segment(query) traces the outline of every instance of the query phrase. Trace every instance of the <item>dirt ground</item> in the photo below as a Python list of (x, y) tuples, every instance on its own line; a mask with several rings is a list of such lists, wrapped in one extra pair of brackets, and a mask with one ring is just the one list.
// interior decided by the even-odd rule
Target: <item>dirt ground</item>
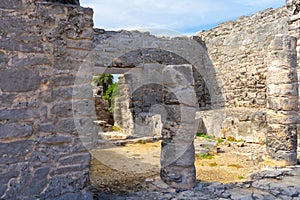
[[(144, 181), (148, 178), (152, 178), (159, 177), (160, 163), (160, 142), (141, 144), (142, 143), (130, 144), (120, 147), (105, 149), (97, 149), (92, 152), (94, 158), (91, 164), (91, 180), (93, 188), (104, 192), (118, 194), (126, 194), (135, 191), (145, 189), (146, 185)], [(240, 147), (234, 142), (229, 142), (225, 141), (218, 144), (218, 152), (211, 153), (212, 156), (208, 156), (204, 157), (200, 156), (196, 156), (195, 164), (197, 172), (197, 180), (203, 182), (217, 182), (228, 183), (248, 180), (250, 175), (255, 172), (260, 170), (264, 165), (262, 157), (265, 150), (265, 146), (258, 144), (246, 144), (242, 147)], [(196, 138), (201, 140), (204, 138)]]

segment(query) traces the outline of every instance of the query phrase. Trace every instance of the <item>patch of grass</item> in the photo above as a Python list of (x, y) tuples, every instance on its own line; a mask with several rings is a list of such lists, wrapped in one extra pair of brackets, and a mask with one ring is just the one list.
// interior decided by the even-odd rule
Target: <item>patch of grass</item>
[(112, 126), (112, 131), (121, 131), (121, 128), (117, 126)]
[(138, 143), (142, 144), (146, 144), (147, 143), (143, 140), (139, 141)]
[(134, 154), (131, 156), (142, 156), (139, 154)]
[(209, 149), (209, 147), (205, 145), (201, 145), (202, 148), (210, 150)]
[(212, 162), (214, 163), (209, 163), (210, 168), (211, 167), (214, 167), (218, 165), (216, 162)]
[(237, 140), (235, 137), (229, 136), (225, 139), (228, 141), (233, 142), (245, 142), (242, 140)]
[(243, 179), (245, 177), (241, 175), (240, 176), (239, 174), (238, 179)]
[(211, 154), (207, 153), (200, 153), (195, 155), (197, 156), (195, 157), (202, 159), (212, 159), (213, 157)]
[(244, 168), (240, 165), (236, 164), (229, 164), (226, 166), (230, 167), (234, 167), (238, 169), (239, 168)]
[(222, 143), (223, 141), (223, 139), (219, 138), (217, 140), (218, 143)]
[(228, 141), (235, 142), (236, 141), (235, 137), (229, 136), (225, 139)]
[(212, 138), (212, 137), (203, 133), (197, 133), (196, 136), (199, 137), (205, 138), (209, 139)]

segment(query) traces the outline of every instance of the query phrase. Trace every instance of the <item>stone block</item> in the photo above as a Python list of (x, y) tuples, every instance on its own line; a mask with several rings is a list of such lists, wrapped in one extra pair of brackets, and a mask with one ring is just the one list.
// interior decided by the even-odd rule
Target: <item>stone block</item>
[(74, 40), (68, 39), (67, 42), (67, 47), (69, 48), (78, 49), (91, 50), (93, 48), (93, 44), (91, 40), (82, 40), (84, 39), (78, 40)]
[(22, 7), (22, 0), (11, 0), (9, 1), (1, 1), (0, 8), (3, 9), (21, 9)]
[(188, 167), (172, 166), (164, 168), (162, 168), (160, 173), (162, 180), (168, 184), (172, 187), (180, 189), (188, 189), (193, 188), (196, 184), (196, 171), (194, 166), (193, 165)]
[(41, 79), (38, 72), (34, 70), (24, 69), (17, 70), (15, 69), (8, 69), (4, 70), (0, 70), (0, 87), (3, 92), (23, 92), (34, 91), (38, 89), (40, 85)]
[(277, 34), (279, 35), (275, 35), (274, 40), (272, 41), (270, 45), (270, 49), (274, 51), (274, 50), (293, 51), (296, 49), (297, 43), (297, 39), (294, 37), (287, 35), (281, 34)]
[(62, 165), (68, 165), (82, 163), (89, 163), (91, 158), (91, 157), (90, 153), (82, 153), (80, 154), (76, 154), (67, 156), (60, 159), (59, 162)]
[(298, 94), (298, 85), (297, 83), (294, 83), (290, 84), (268, 84), (268, 95), (271, 96), (287, 97), (290, 96), (297, 96)]
[(269, 59), (269, 66), (276, 66), (280, 67), (285, 66), (287, 67), (296, 68), (297, 64), (297, 56), (296, 52), (290, 53), (292, 52), (274, 52), (270, 54)]
[(0, 97), (0, 103), (1, 101), (0, 109), (6, 109), (11, 107), (12, 103), (16, 97), (18, 95), (14, 94), (1, 94)]
[(275, 111), (294, 111), (298, 110), (298, 98), (297, 96), (285, 97), (286, 98), (280, 97), (273, 97), (271, 96), (267, 98), (267, 107)]
[(192, 70), (192, 65), (167, 65), (169, 66), (165, 67), (162, 73), (163, 73), (163, 84), (168, 86), (169, 88), (173, 88), (180, 89), (182, 86), (182, 88), (186, 88), (187, 86), (194, 85), (194, 80)]
[(76, 127), (74, 123), (74, 120), (72, 119), (63, 119), (65, 120), (60, 120), (56, 125), (56, 129), (58, 133), (63, 133), (74, 134), (78, 131), (76, 131)]
[(51, 85), (56, 86), (54, 87), (61, 86), (70, 86), (74, 85), (74, 84), (76, 77), (75, 77), (72, 75), (66, 75), (62, 76), (59, 76), (51, 77), (50, 81)]
[(73, 107), (74, 115), (77, 116), (91, 116), (95, 115), (95, 105), (93, 100), (83, 100), (81, 101), (73, 101)]
[(54, 89), (51, 93), (50, 101), (66, 100), (70, 100), (72, 99), (72, 95), (73, 89), (72, 87), (66, 87), (62, 88)]
[(135, 116), (134, 131), (134, 136), (143, 137), (161, 137), (162, 130), (162, 126), (161, 115), (157, 114), (145, 113), (141, 113), (137, 116)]
[(36, 119), (40, 116), (38, 111), (33, 109), (23, 108), (21, 109), (16, 109), (0, 110), (0, 120), (18, 120), (25, 119), (23, 120), (30, 119)]
[(43, 132), (52, 133), (56, 133), (55, 125), (52, 123), (45, 123), (43, 124), (39, 124), (38, 127), (38, 131)]
[(277, 112), (273, 111), (269, 111), (267, 114), (267, 122), (270, 124), (287, 124), (285, 125), (291, 124), (295, 124), (299, 123), (299, 119), (297, 111), (279, 111)]
[(0, 127), (0, 139), (16, 138), (25, 137), (31, 136), (33, 134), (33, 130), (32, 126), (27, 125), (13, 124), (1, 124)]
[(43, 193), (42, 192), (46, 187), (48, 183), (48, 177), (47, 177), (50, 170), (50, 168), (48, 167), (39, 167), (41, 168), (37, 168), (34, 173), (32, 178), (31, 179), (29, 184), (24, 189), (22, 192), (22, 195), (27, 196), (31, 196), (35, 195)]
[(277, 66), (279, 65), (275, 66), (268, 67), (267, 83), (270, 84), (275, 84), (288, 83), (292, 83), (297, 82), (297, 72), (295, 68), (291, 68), (290, 66), (284, 67), (286, 66), (280, 67)]
[(68, 102), (64, 103), (58, 103), (53, 106), (50, 111), (50, 113), (59, 117), (69, 117), (73, 116), (72, 104), (71, 102)]
[(20, 140), (20, 141), (5, 143), (1, 142), (0, 145), (0, 156), (1, 154), (0, 160), (0, 164), (9, 163), (23, 162), (27, 160), (26, 155), (30, 154), (33, 149), (33, 143), (35, 143), (31, 140)]
[(53, 145), (62, 145), (66, 143), (70, 143), (72, 142), (72, 138), (69, 136), (64, 136), (54, 135), (56, 136), (51, 136), (42, 138), (37, 141), (42, 144)]
[[(46, 199), (57, 199), (61, 197), (64, 197), (65, 194), (71, 193), (75, 194), (79, 192), (85, 188), (89, 181), (89, 178), (87, 170), (85, 171), (81, 168), (77, 169), (79, 170), (82, 169), (81, 172), (76, 172), (72, 171), (72, 169), (73, 168), (66, 169), (68, 168), (63, 168), (66, 170), (71, 170), (71, 171), (66, 171), (66, 174), (58, 175), (57, 175), (53, 177), (49, 180), (47, 189), (43, 198)], [(87, 165), (86, 167), (85, 165), (86, 169), (88, 169)], [(56, 173), (51, 173), (54, 174)]]
[(73, 94), (73, 99), (76, 100), (87, 99), (92, 100), (93, 98), (93, 92), (92, 87), (90, 83), (86, 84), (74, 85)]
[(86, 164), (73, 164), (66, 166), (62, 166), (57, 168), (53, 171), (51, 173), (52, 177), (54, 175), (60, 175), (70, 173), (68, 172), (85, 171), (83, 170), (88, 171), (89, 169), (89, 164), (85, 163)]

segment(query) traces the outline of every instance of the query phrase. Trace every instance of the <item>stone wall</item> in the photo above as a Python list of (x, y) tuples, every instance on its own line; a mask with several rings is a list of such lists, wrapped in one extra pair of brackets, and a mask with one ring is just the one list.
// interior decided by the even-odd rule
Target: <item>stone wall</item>
[[(93, 24), (92, 17), (94, 12), (90, 9), (85, 9), (78, 6), (47, 3), (30, 0), (26, 1), (16, 0), (0, 0), (1, 21), (0, 26), (0, 126), (0, 199), (92, 199), (91, 194), (86, 190), (89, 183), (89, 175), (90, 155), (80, 140), (74, 123), (73, 114), (79, 106), (76, 101), (72, 107), (72, 99), (73, 87), (77, 72), (85, 56), (91, 51), (93, 43)], [(85, 88), (89, 88), (90, 82), (86, 82)]]
[[(297, 53), (297, 70), (298, 88), (298, 92), (300, 88), (299, 85), (300, 75), (299, 77), (300, 71), (300, 29), (300, 14), (299, 9), (300, 3), (299, 1), (291, 0), (286, 0), (286, 4), (288, 12), (289, 18), (289, 34), (297, 39), (297, 45), (296, 49)], [(300, 124), (298, 124), (298, 129), (297, 127), (298, 133), (298, 139), (299, 141), (300, 125)], [(298, 106), (300, 105), (298, 101)]]
[[(107, 63), (106, 67), (123, 68), (127, 68), (129, 72), (120, 78), (120, 90), (122, 93), (116, 100), (115, 111), (114, 116), (116, 125), (122, 128), (123, 132), (129, 135), (135, 135), (143, 129), (149, 133), (145, 135), (151, 136), (154, 130), (154, 135), (159, 135), (154, 127), (149, 129), (145, 128), (150, 126), (150, 124), (159, 124), (159, 122), (155, 123), (140, 124), (141, 121), (149, 121), (150, 119), (158, 120), (157, 117), (150, 115), (146, 117), (144, 113), (149, 113), (152, 106), (160, 104), (162, 99), (157, 95), (161, 94), (161, 85), (161, 80), (154, 82), (151, 78), (161, 77), (161, 71), (165, 65), (170, 65), (187, 64), (190, 62), (186, 59), (190, 57), (190, 54), (185, 58), (175, 53), (174, 54), (174, 49), (166, 50), (158, 46), (147, 48), (142, 45), (139, 49), (134, 47), (125, 52), (119, 45), (115, 50), (110, 44), (106, 44), (111, 38), (110, 42), (114, 44), (125, 36), (137, 40), (141, 39), (150, 43), (154, 40), (153, 44), (163, 39), (158, 37), (152, 36), (147, 33), (135, 32), (137, 33), (122, 31), (118, 32), (95, 29), (95, 35), (94, 44), (95, 46), (103, 44), (103, 49), (107, 48), (107, 52), (112, 52), (118, 56), (112, 58), (111, 62)], [(200, 61), (196, 64), (202, 66), (193, 66), (193, 75), (195, 82), (194, 87), (198, 101), (199, 106), (201, 110), (206, 110), (211, 108), (211, 98), (205, 81), (198, 68), (203, 67), (210, 64), (208, 59), (204, 59), (205, 51), (201, 42), (197, 36), (192, 38), (170, 39), (165, 38), (166, 41), (176, 44), (177, 40), (188, 41), (188, 40), (192, 41), (191, 48), (195, 45), (203, 51), (203, 56), (200, 52), (198, 55)], [(151, 64), (161, 65), (160, 69), (151, 69)], [(149, 86), (148, 83), (156, 83), (160, 84), (158, 87), (153, 85)], [(96, 62), (96, 65), (101, 66), (105, 65)], [(107, 60), (107, 57), (101, 58)], [(130, 48), (129, 44), (126, 48)], [(157, 99), (161, 99), (158, 103)], [(118, 55), (118, 51), (121, 53)], [(121, 71), (120, 73), (125, 73)]]
[[(203, 130), (210, 134), (218, 137), (223, 136), (232, 136), (238, 139), (244, 139), (250, 142), (264, 142), (267, 129), (266, 122), (267, 89), (266, 78), (268, 58), (268, 47), (276, 34), (281, 34), (288, 33), (288, 20), (286, 8), (283, 7), (278, 9), (268, 9), (248, 17), (241, 17), (237, 20), (223, 23), (208, 31), (200, 32), (197, 34), (205, 42), (209, 56), (215, 68), (217, 76), (225, 101), (226, 109), (198, 113), (199, 118), (203, 120), (204, 127)], [(220, 124), (219, 128), (214, 126), (215, 123)]]

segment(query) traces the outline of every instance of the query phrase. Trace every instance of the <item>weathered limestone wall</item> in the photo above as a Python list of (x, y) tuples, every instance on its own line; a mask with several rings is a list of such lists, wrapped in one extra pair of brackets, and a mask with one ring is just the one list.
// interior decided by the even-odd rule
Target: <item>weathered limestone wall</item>
[[(92, 48), (93, 38), (92, 19), (93, 11), (74, 5), (53, 4), (30, 0), (0, 0), (0, 7), (1, 22), (0, 27), (0, 151), (0, 199), (92, 199), (91, 195), (86, 189), (89, 183), (89, 168), (90, 156), (80, 140), (74, 123), (73, 114), (80, 105), (75, 103), (72, 109), (72, 98), (73, 86), (76, 74), (82, 61)], [(84, 86), (88, 89), (90, 82)]]
[(132, 135), (134, 132), (134, 128), (133, 115), (131, 111), (130, 106), (131, 103), (129, 94), (130, 94), (127, 81), (124, 76), (120, 76), (119, 79), (119, 86), (120, 90), (119, 96), (115, 98), (114, 107), (114, 125), (121, 128), (123, 133), (127, 135)]
[[(286, 0), (286, 6), (288, 11), (289, 21), (288, 20), (289, 28), (289, 35), (295, 37), (297, 40), (296, 50), (297, 56), (297, 68), (296, 66), (297, 72), (298, 88), (298, 92), (300, 88), (299, 86), (300, 84), (299, 79), (300, 81), (300, 75), (299, 77), (300, 71), (300, 12), (299, 5), (300, 7), (300, 2), (295, 0)], [(300, 139), (299, 135), (300, 131), (300, 125), (298, 122), (297, 126), (298, 138), (298, 146), (300, 143)], [(300, 101), (299, 103), (298, 101), (298, 110), (299, 110)], [(298, 158), (300, 158), (300, 155), (298, 155)]]
[[(208, 134), (218, 136), (232, 136), (238, 139), (244, 139), (250, 142), (264, 142), (267, 129), (266, 119), (267, 91), (266, 77), (268, 58), (268, 48), (275, 35), (288, 33), (288, 20), (286, 8), (284, 7), (277, 9), (268, 9), (248, 17), (241, 17), (237, 20), (223, 23), (208, 31), (198, 33), (206, 45), (208, 53), (215, 68), (218, 81), (225, 99), (225, 109), (202, 112), (198, 113), (198, 117), (202, 118), (204, 126)], [(214, 124), (221, 124), (219, 126)]]
[(163, 106), (167, 112), (167, 115), (162, 119), (163, 123), (161, 158), (161, 169), (160, 174), (162, 179), (171, 186), (176, 188), (187, 189), (194, 187), (196, 184), (196, 170), (194, 165), (195, 159), (194, 139), (195, 133), (195, 120), (190, 120), (195, 118), (196, 111), (198, 110), (198, 103), (194, 87), (195, 82), (193, 78), (193, 69), (192, 65), (167, 65), (162, 72), (162, 79), (163, 85), (162, 90)]
[(298, 117), (298, 91), (297, 68), (296, 38), (288, 35), (276, 35), (270, 46), (269, 59), (270, 58), (267, 76), (268, 92), (267, 98), (268, 102), (267, 106), (269, 110), (267, 114), (268, 130), (266, 136), (267, 136), (266, 141), (267, 150), (270, 157), (283, 165), (293, 165), (297, 164), (297, 126), (299, 118)]

